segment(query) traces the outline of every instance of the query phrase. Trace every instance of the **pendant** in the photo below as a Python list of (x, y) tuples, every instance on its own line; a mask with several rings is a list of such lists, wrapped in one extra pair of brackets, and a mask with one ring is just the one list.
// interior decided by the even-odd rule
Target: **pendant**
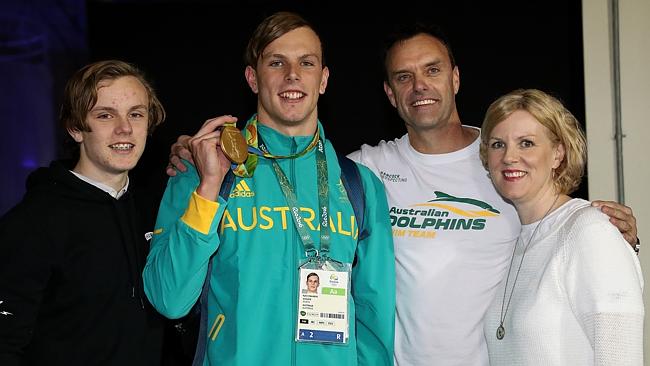
[(496, 336), (498, 340), (502, 340), (503, 339), (505, 334), (505, 330), (502, 324), (497, 328), (496, 335)]

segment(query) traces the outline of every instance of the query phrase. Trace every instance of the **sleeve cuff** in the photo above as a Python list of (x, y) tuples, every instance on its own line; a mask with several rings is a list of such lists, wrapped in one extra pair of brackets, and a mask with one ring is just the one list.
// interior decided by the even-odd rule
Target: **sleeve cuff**
[(213, 221), (220, 205), (218, 202), (208, 200), (202, 197), (194, 191), (191, 196), (186, 211), (180, 219), (191, 228), (205, 235), (209, 233)]

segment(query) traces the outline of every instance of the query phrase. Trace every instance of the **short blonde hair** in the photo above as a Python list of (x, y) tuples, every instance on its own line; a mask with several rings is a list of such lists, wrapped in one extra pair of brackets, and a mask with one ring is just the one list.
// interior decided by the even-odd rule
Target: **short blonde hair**
[(558, 144), (562, 144), (565, 149), (565, 155), (563, 160), (555, 171), (554, 182), (557, 192), (563, 194), (569, 194), (577, 189), (584, 174), (586, 159), (586, 139), (578, 121), (564, 106), (558, 99), (542, 91), (535, 89), (518, 89), (498, 98), (489, 106), (484, 119), (481, 132), (480, 159), (487, 170), (487, 150), (491, 133), (496, 126), (516, 111), (521, 110), (528, 112), (541, 124), (549, 130), (551, 140)]

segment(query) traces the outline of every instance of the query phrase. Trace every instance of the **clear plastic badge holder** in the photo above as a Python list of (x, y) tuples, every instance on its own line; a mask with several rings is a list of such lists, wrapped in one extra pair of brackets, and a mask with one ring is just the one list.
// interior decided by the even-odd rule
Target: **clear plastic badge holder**
[(349, 303), (351, 268), (351, 264), (339, 262), (331, 259), (316, 256), (309, 258), (299, 266), (298, 271), (299, 278), (298, 295), (296, 342), (312, 342), (332, 344), (347, 344), (349, 339), (349, 313), (348, 309)]

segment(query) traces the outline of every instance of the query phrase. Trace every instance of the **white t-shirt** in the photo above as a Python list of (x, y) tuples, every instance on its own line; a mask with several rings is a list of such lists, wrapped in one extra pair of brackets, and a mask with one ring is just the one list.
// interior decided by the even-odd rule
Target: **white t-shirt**
[(514, 242), (520, 231), (519, 220), (513, 207), (502, 199), (495, 190), (479, 158), (479, 137), (466, 148), (447, 154), (423, 154), (413, 150), (407, 134), (391, 142), (382, 141), (376, 146), (363, 145), (360, 150), (347, 156), (369, 167), (385, 184), (389, 204), (396, 258), (396, 312), (395, 364), (402, 366), (460, 365), (465, 366), (488, 365), (488, 356), (483, 331), (483, 318), (508, 265)]
[(485, 329), (491, 365), (519, 365), (534, 366), (567, 365), (574, 366), (593, 365), (640, 366), (643, 362), (643, 323), (644, 313), (642, 296), (643, 280), (638, 259), (618, 230), (610, 224), (607, 216), (582, 199), (572, 199), (551, 213), (544, 220), (523, 226), (521, 238), (516, 249), (505, 299), (507, 304), (523, 251), (539, 222), (540, 226), (527, 248), (504, 323), (505, 335), (501, 341), (495, 337), (500, 320), (505, 281), (499, 287), (497, 295), (486, 316)]

